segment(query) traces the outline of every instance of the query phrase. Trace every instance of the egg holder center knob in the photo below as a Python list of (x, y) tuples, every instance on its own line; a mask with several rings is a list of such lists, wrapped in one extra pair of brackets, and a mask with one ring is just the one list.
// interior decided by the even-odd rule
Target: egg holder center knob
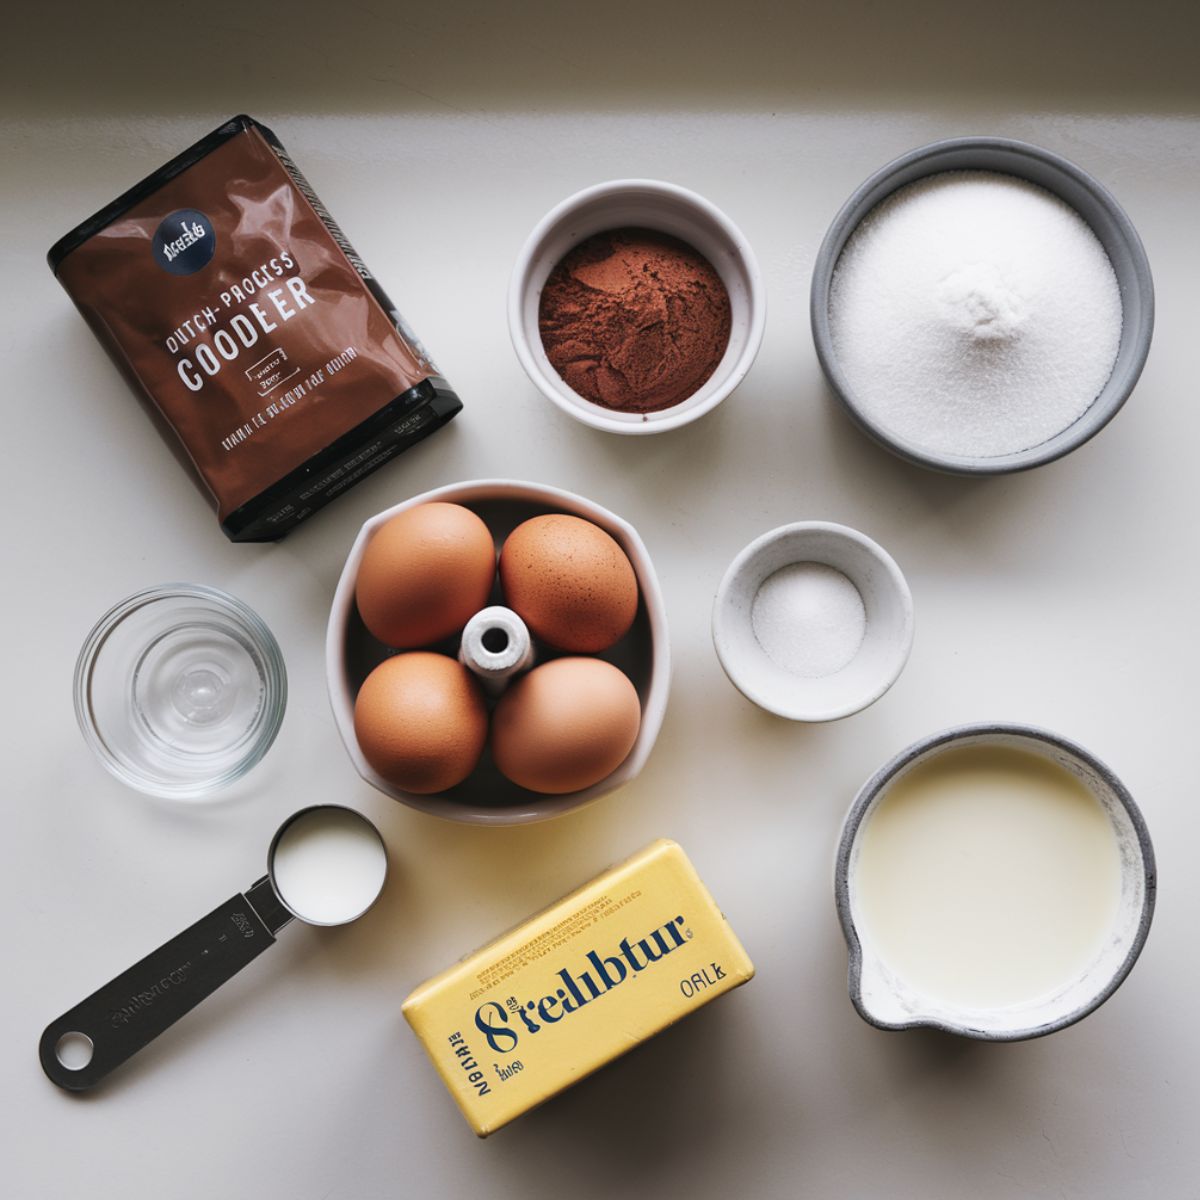
[[(411, 498), (368, 519), (351, 547), (334, 595), (326, 636), (327, 681), (334, 718), (348, 754), (359, 775), (378, 790), (422, 812), (468, 823), (504, 825), (530, 823), (576, 809), (634, 779), (645, 765), (661, 728), (669, 690), (670, 656), (665, 606), (650, 556), (636, 529), (614, 513), (575, 493), (535, 483), (497, 479), (451, 484)], [(419, 505), (438, 501), (464, 505), (483, 519), (499, 548), (513, 529), (532, 517), (558, 513), (580, 517), (607, 532), (625, 552), (638, 580), (638, 610), (628, 634), (598, 656), (620, 669), (634, 686), (641, 708), (641, 724), (631, 750), (618, 767), (593, 786), (557, 795), (540, 794), (518, 786), (499, 772), (487, 750), (471, 777), (448, 791), (422, 795), (407, 792), (388, 782), (368, 764), (354, 733), (354, 706), (360, 686), (373, 669), (395, 652), (368, 633), (355, 604), (355, 582), (367, 545), (376, 531), (395, 516)], [(521, 618), (505, 605), (498, 582), (487, 606), (468, 621), (465, 629), (433, 648), (468, 665), (492, 700), (536, 662), (557, 657), (556, 650), (536, 644)]]
[(473, 616), (463, 630), (458, 658), (479, 680), (486, 693), (493, 697), (499, 696), (516, 676), (531, 668), (535, 661), (535, 650), (527, 625), (517, 613), (503, 605), (490, 605)]

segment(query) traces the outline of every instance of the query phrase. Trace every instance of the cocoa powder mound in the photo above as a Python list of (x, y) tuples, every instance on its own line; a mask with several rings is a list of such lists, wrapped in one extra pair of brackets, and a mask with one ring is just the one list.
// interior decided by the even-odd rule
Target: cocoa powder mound
[(579, 243), (554, 267), (542, 291), (539, 309), (539, 329), (548, 358), (570, 388), (588, 400), (621, 412), (648, 413), (671, 407), (689, 398), (709, 379), (728, 347), (732, 313), (727, 290), (710, 262), (693, 247), (675, 237), (647, 229), (625, 228), (592, 235)]

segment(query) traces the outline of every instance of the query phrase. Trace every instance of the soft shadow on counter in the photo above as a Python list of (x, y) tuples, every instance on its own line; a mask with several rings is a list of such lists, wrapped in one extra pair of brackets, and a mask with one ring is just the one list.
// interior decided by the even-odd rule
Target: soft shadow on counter
[[(916, 20), (906, 6), (851, 3), (821, 8), (744, 0), (734, 18), (718, 0), (645, 4), (616, 0), (605, 9), (603, 23), (612, 34), (598, 36), (595, 10), (546, 0), (525, 0), (519, 12), (481, 0), (445, 0), (437, 6), (370, 4), (331, 6), (324, 0), (296, 0), (285, 10), (210, 0), (202, 21), (189, 22), (175, 53), (163, 53), (162, 7), (149, 0), (132, 0), (118, 8), (77, 6), (67, 22), (56, 5), (18, 5), (7, 30), (11, 53), (0, 81), (5, 113), (39, 115), (209, 111), (214, 100), (229, 110), (323, 112), (420, 112), (451, 116), (501, 109), (642, 110), (657, 106), (770, 111), (798, 103), (825, 110), (922, 97), (952, 97), (959, 112), (982, 100), (1011, 100), (1015, 77), (1029, 107), (1068, 107), (1068, 111), (1195, 111), (1192, 76), (1196, 7), (1150, 1), (1132, 19), (1127, 4), (1095, 0), (1082, 22), (1075, 6), (1009, 0), (1002, 21), (980, 21), (970, 7), (947, 0), (929, 0)], [(965, 55), (961, 47), (979, 42), (986, 31), (984, 51)]]
[(840, 479), (870, 481), (870, 491), (862, 493), (872, 506), (873, 527), (863, 530), (888, 545), (888, 539), (912, 542), (915, 530), (933, 529), (940, 559), (958, 555), (966, 563), (984, 561), (988, 556), (1008, 562), (1020, 561), (1038, 537), (1046, 513), (1061, 503), (1061, 495), (1072, 488), (1073, 477), (1089, 471), (1089, 457), (1108, 453), (1105, 432), (1062, 459), (1025, 471), (997, 475), (969, 476), (945, 474), (905, 461), (878, 444), (854, 425), (822, 375), (812, 390), (819, 390), (819, 418), (832, 469)]
[(813, 381), (809, 390), (810, 402), (818, 411), (823, 434), (832, 459), (831, 468), (840, 479), (869, 481), (873, 494), (898, 502), (898, 514), (909, 520), (920, 521), (971, 503), (994, 488), (999, 477), (979, 477), (944, 474), (905, 461), (875, 441), (855, 424), (821, 373)]
[[(728, 1009), (740, 999), (737, 992), (696, 1013), (498, 1133), (488, 1146), (497, 1171), (528, 1173), (533, 1162), (545, 1185), (553, 1186), (556, 1173), (565, 1192), (571, 1179), (596, 1181), (607, 1177), (618, 1194), (624, 1182), (636, 1180), (639, 1194), (653, 1194), (656, 1184), (668, 1189), (702, 1168), (704, 1161), (717, 1162), (729, 1140), (742, 1142), (755, 1115), (746, 1113), (746, 1082)], [(801, 1116), (798, 1099), (793, 1117)]]

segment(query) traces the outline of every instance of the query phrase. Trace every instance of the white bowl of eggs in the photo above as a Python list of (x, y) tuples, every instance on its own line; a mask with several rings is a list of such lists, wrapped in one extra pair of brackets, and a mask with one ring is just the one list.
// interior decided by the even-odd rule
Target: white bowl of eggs
[(665, 606), (648, 551), (634, 528), (609, 511), (573, 493), (534, 483), (484, 479), (441, 487), (387, 509), (364, 523), (349, 554), (335, 593), (326, 638), (327, 677), (335, 723), (360, 776), (383, 792), (422, 812), (470, 823), (506, 825), (538, 821), (579, 807), (637, 777), (652, 750), (665, 713), (670, 666)]

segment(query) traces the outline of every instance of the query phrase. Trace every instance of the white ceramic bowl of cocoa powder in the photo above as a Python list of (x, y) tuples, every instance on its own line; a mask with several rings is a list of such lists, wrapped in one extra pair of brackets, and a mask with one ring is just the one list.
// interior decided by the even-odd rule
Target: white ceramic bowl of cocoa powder
[[(519, 254), (510, 283), (508, 305), (510, 336), (523, 369), (543, 395), (567, 414), (592, 427), (621, 434), (638, 435), (663, 432), (686, 425), (715, 408), (737, 387), (750, 369), (761, 343), (765, 321), (765, 293), (757, 261), (743, 234), (721, 210), (696, 193), (676, 185), (655, 180), (629, 179), (596, 184), (571, 196), (552, 209), (533, 230)], [(626, 412), (587, 399), (569, 386), (547, 356), (539, 325), (539, 310), (543, 288), (555, 267), (576, 244), (600, 232), (630, 228), (651, 230), (676, 237), (703, 255), (717, 272), (729, 296), (731, 325), (727, 347), (711, 375), (685, 401), (652, 412)]]

